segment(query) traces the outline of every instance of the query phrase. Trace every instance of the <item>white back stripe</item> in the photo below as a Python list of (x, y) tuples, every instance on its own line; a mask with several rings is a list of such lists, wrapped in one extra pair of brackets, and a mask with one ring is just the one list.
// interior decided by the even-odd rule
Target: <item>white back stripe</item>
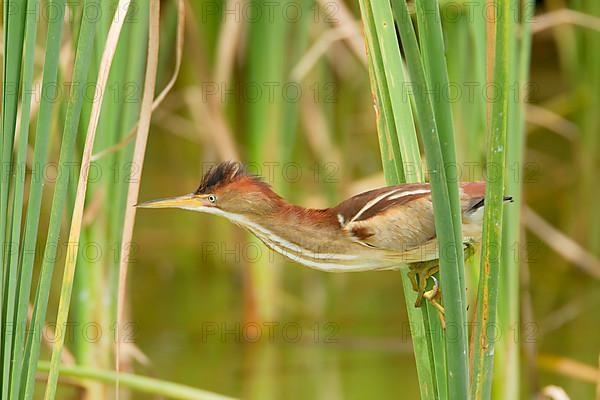
[(392, 196), (388, 199), (391, 200), (395, 200), (404, 197), (414, 195), (422, 194), (426, 194), (430, 192), (430, 190), (428, 189), (418, 189), (416, 190), (403, 192)]
[(403, 190), (401, 189), (395, 189), (388, 192), (386, 192), (380, 195), (374, 199), (366, 203), (350, 221), (350, 222), (354, 222), (356, 220), (365, 212), (379, 202), (389, 196), (397, 192)]

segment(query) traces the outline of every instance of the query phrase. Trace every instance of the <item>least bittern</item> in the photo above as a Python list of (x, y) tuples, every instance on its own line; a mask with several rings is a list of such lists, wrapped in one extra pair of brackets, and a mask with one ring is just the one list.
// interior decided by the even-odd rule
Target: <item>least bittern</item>
[[(194, 193), (142, 203), (137, 207), (152, 208), (178, 208), (220, 215), (250, 231), (269, 247), (294, 261), (322, 271), (338, 272), (397, 269), (403, 262), (410, 266), (409, 278), (417, 294), (416, 307), (420, 306), (423, 298), (427, 298), (440, 312), (443, 319), (443, 309), (436, 299), (439, 295), (437, 281), (434, 277), (434, 288), (426, 292), (428, 279), (439, 270), (438, 252), (430, 187), (428, 183), (406, 184), (386, 187), (365, 192), (352, 197), (331, 208), (321, 209), (310, 209), (290, 204), (274, 192), (269, 185), (256, 176), (248, 174), (240, 163), (226, 161), (211, 169), (205, 174), (199, 187)], [(466, 182), (460, 184), (460, 198), (462, 213), (464, 247), (467, 252), (480, 240), (482, 228), (482, 215), (485, 182)]]

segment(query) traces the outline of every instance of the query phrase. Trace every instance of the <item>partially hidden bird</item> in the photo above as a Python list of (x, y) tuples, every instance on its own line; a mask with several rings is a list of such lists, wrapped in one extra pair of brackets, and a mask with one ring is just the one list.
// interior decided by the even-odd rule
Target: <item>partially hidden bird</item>
[[(141, 208), (177, 208), (219, 215), (248, 230), (273, 250), (296, 262), (321, 271), (340, 272), (398, 269), (403, 264), (409, 264), (408, 276), (417, 295), (415, 306), (419, 307), (425, 297), (435, 306), (443, 319), (443, 308), (439, 302), (441, 291), (434, 274), (439, 271), (439, 246), (436, 236), (430, 183), (403, 184), (379, 188), (358, 194), (330, 208), (313, 209), (291, 204), (272, 190), (271, 186), (258, 176), (249, 173), (240, 162), (222, 162), (208, 170), (195, 192), (181, 196), (149, 201), (136, 205)], [(472, 254), (474, 246), (481, 242), (485, 186), (485, 182), (462, 182), (459, 187), (464, 253)], [(433, 278), (433, 289), (427, 290), (429, 278)], [(505, 196), (504, 201), (510, 201), (511, 197)]]

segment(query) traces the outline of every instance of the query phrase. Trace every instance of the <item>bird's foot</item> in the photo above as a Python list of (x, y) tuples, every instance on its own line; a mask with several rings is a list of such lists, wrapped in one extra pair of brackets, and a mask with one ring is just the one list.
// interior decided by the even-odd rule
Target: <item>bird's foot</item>
[(438, 316), (443, 329), (447, 328), (446, 327), (445, 318), (445, 311), (444, 307), (440, 304), (438, 300), (441, 299), (441, 291), (438, 280), (433, 276), (430, 277), (434, 280), (434, 285), (431, 290), (427, 291), (422, 296), (427, 299), (433, 307), (435, 307), (438, 313)]
[(475, 254), (475, 247), (476, 243), (473, 241), (466, 241), (464, 244), (464, 259), (465, 263), (471, 262), (473, 257)]
[(417, 292), (417, 298), (415, 302), (415, 307), (420, 307), (425, 293), (426, 292), (429, 278), (439, 271), (439, 264), (437, 260), (431, 260), (433, 261), (428, 261), (411, 264), (409, 267), (408, 277), (414, 290)]
[[(441, 297), (441, 291), (438, 280), (433, 275), (439, 271), (439, 264), (437, 260), (433, 260), (412, 264), (410, 266), (410, 270), (408, 273), (408, 277), (414, 290), (417, 292), (417, 298), (415, 302), (415, 307), (420, 307), (424, 298), (435, 308), (438, 314), (442, 327), (445, 328), (445, 314), (443, 306), (440, 304), (439, 300)], [(429, 278), (432, 278), (433, 282), (433, 288), (427, 291), (427, 287)]]

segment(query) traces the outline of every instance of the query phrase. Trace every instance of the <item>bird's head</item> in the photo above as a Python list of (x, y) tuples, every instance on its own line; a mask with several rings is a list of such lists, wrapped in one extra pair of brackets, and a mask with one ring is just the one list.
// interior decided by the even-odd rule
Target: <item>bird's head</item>
[(204, 176), (197, 190), (189, 194), (145, 202), (136, 206), (140, 208), (177, 208), (222, 215), (234, 220), (236, 216), (247, 217), (260, 216), (270, 212), (281, 203), (281, 198), (271, 190), (270, 186), (259, 177), (248, 173), (242, 164), (237, 162), (222, 162), (209, 170)]

